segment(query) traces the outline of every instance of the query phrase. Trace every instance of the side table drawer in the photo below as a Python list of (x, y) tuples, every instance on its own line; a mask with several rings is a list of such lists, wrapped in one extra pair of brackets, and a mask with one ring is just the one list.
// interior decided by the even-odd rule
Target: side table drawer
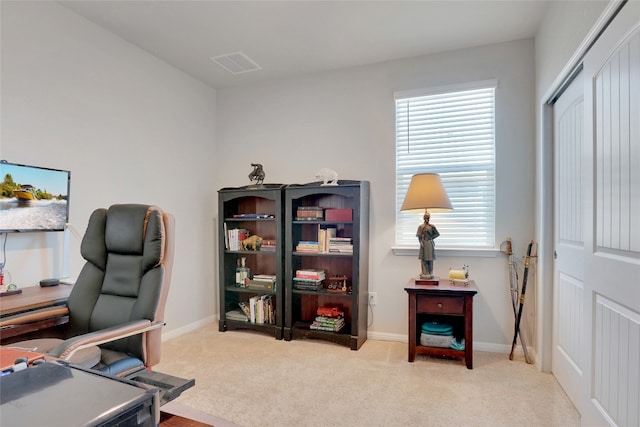
[(417, 313), (440, 314), (445, 314), (464, 315), (464, 297), (444, 296), (429, 296), (419, 295), (417, 299)]

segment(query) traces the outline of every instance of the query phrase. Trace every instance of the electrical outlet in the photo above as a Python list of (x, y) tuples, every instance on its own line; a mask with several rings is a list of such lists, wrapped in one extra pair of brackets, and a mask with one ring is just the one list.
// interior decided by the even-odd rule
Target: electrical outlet
[(377, 293), (375, 292), (370, 292), (369, 295), (369, 304), (370, 306), (374, 306), (377, 305)]

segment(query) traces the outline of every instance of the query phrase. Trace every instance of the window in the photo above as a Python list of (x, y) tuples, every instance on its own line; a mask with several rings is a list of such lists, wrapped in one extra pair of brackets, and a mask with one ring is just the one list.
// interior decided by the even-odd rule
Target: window
[(396, 246), (416, 246), (418, 242), (415, 235), (418, 225), (422, 223), (422, 214), (400, 212), (400, 208), (412, 176), (417, 173), (439, 173), (454, 208), (452, 212), (431, 214), (431, 221), (441, 233), (437, 240), (438, 248), (495, 248), (495, 95), (496, 81), (490, 81), (433, 90), (396, 93)]

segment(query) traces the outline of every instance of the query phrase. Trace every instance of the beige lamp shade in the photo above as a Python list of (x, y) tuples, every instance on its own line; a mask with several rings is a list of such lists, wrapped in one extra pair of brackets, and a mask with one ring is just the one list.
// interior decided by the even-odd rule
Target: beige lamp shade
[(429, 211), (430, 212), (441, 212), (454, 210), (439, 175), (435, 173), (425, 173), (423, 174), (417, 174), (413, 176), (410, 183), (401, 208), (400, 210), (404, 212), (410, 211), (421, 212)]

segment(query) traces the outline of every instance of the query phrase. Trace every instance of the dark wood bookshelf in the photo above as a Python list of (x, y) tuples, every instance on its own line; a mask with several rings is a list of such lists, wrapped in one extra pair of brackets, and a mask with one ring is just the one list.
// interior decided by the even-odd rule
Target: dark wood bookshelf
[[(283, 198), (284, 184), (265, 184), (260, 186), (250, 186), (235, 188), (224, 188), (218, 191), (218, 227), (220, 310), (219, 331), (243, 329), (253, 330), (271, 335), (280, 340), (283, 336), (284, 313), (283, 240)], [(227, 313), (238, 308), (240, 302), (248, 301), (252, 296), (268, 295), (275, 302), (274, 315), (275, 319), (274, 323), (254, 323), (234, 320), (227, 318)], [(275, 241), (275, 250), (230, 250), (227, 245), (226, 231), (234, 228), (249, 230), (251, 235), (257, 235), (263, 238)], [(276, 291), (253, 289), (235, 286), (235, 277), (238, 260), (246, 257), (246, 266), (250, 268), (252, 274), (267, 274), (276, 276)], [(241, 214), (261, 214), (273, 216), (269, 218), (235, 218)]]
[[(343, 181), (334, 186), (317, 183), (287, 186), (284, 193), (285, 217), (284, 250), (285, 312), (284, 335), (285, 340), (305, 338), (319, 339), (347, 346), (354, 350), (358, 350), (366, 340), (367, 332), (368, 315), (369, 205), (370, 185), (368, 181)], [(326, 275), (325, 286), (329, 277), (336, 275), (347, 275), (351, 293), (331, 293), (324, 289), (313, 291), (296, 289), (292, 284), (297, 269), (323, 269)], [(353, 248), (353, 253), (337, 253), (309, 252), (295, 251), (299, 241), (318, 241), (318, 228), (330, 226), (336, 228), (338, 237), (350, 237)], [(345, 324), (339, 332), (333, 332), (315, 330), (308, 328), (316, 315), (317, 308), (322, 306), (337, 306), (344, 312)], [(300, 207), (321, 207), (326, 214), (326, 209), (351, 209), (352, 220), (296, 220), (297, 212)]]

